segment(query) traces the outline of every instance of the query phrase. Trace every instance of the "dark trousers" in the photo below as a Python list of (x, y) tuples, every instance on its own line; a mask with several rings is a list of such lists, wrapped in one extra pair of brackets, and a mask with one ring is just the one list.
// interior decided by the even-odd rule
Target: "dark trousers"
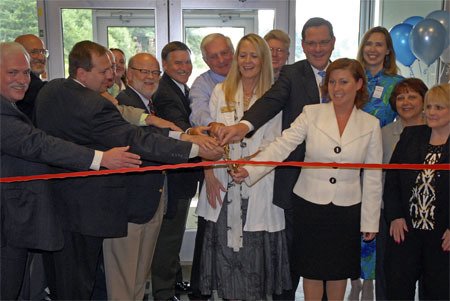
[(151, 270), (152, 290), (153, 296), (155, 300), (163, 300), (168, 299), (175, 295), (175, 290), (176, 276), (179, 269), (179, 255), (185, 230), (186, 222), (191, 199), (179, 199), (177, 202), (177, 208), (175, 216), (168, 218), (164, 218), (161, 227), (154, 253)]
[(43, 263), (42, 252), (36, 251), (38, 250), (28, 251), (28, 257), (22, 286), (19, 298), (19, 300), (43, 300), (48, 295), (45, 289), (47, 288), (47, 282), (44, 268)]
[(96, 275), (96, 271), (103, 240), (103, 238), (90, 236), (72, 232), (64, 232), (65, 243), (62, 250), (43, 254), (44, 260), (44, 265), (50, 290), (52, 300), (87, 300), (91, 299)]
[(197, 229), (194, 248), (192, 266), (190, 278), (190, 284), (192, 292), (192, 295), (200, 297), (201, 293), (199, 288), (200, 280), (200, 266), (202, 249), (205, 230), (207, 222), (202, 216), (198, 216), (197, 223)]
[(2, 300), (15, 300), (18, 298), (22, 284), (27, 262), (28, 253), (28, 249), (24, 248), (18, 248), (6, 245), (1, 247), (1, 269), (0, 275), (1, 289), (1, 293), (0, 295)]
[(385, 265), (386, 287), (387, 299), (392, 300), (414, 300), (416, 282), (420, 279), (422, 283), (421, 290), (424, 300), (449, 300), (449, 276), (450, 272), (449, 263), (449, 253), (443, 251), (441, 246), (442, 242), (441, 238), (445, 230), (438, 230), (430, 231), (409, 229), (405, 234), (405, 239), (402, 243), (398, 244), (390, 237), (388, 238), (385, 256)]
[(376, 300), (386, 300), (386, 283), (384, 267), (385, 254), (386, 244), (386, 240), (389, 239), (389, 231), (388, 227), (384, 218), (384, 213), (382, 208), (380, 216), (379, 232), (376, 237), (376, 259), (375, 282), (375, 290)]
[[(292, 264), (295, 259), (295, 255), (293, 251), (294, 235), (294, 209), (285, 209), (285, 229), (288, 252), (290, 263), (291, 268), (292, 266)], [(278, 295), (272, 295), (273, 300), (295, 300), (295, 293), (297, 289), (300, 280), (300, 276), (292, 267), (290, 273), (291, 273), (292, 289), (290, 290), (284, 290), (282, 294)]]

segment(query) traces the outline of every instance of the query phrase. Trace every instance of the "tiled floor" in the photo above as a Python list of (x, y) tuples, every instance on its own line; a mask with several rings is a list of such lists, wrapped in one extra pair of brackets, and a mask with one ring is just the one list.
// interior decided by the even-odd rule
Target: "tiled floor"
[[(190, 274), (191, 270), (191, 265), (182, 265), (183, 275), (183, 277), (185, 281), (189, 281)], [(296, 292), (296, 300), (301, 301), (299, 300), (304, 300), (304, 299), (302, 283), (300, 280), (300, 283)], [(347, 298), (350, 292), (351, 286), (350, 287), (350, 282), (349, 280), (347, 287), (345, 300), (349, 299)], [(182, 301), (189, 301), (187, 294), (183, 294), (179, 296)], [(154, 299), (151, 297), (151, 287), (149, 287), (148, 294), (149, 298), (145, 300), (153, 301), (152, 300)], [(213, 296), (212, 300), (222, 300), (216, 295), (214, 296)], [(271, 297), (269, 295), (268, 300), (271, 300)]]

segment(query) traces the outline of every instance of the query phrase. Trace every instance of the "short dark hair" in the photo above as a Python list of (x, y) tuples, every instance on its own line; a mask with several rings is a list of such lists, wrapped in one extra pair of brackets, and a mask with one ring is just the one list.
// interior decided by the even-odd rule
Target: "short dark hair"
[(191, 53), (191, 51), (187, 45), (179, 41), (174, 41), (169, 43), (164, 46), (161, 52), (161, 56), (162, 60), (166, 61), (168, 57), (168, 55), (172, 52), (180, 50), (183, 51), (187, 51), (190, 55)]
[(361, 79), (363, 83), (362, 87), (357, 92), (355, 98), (355, 104), (356, 108), (361, 109), (367, 102), (369, 98), (367, 87), (367, 82), (366, 75), (364, 69), (358, 60), (346, 58), (341, 58), (332, 62), (327, 68), (324, 83), (322, 87), (322, 95), (323, 95), (330, 99), (329, 95), (328, 86), (329, 79), (331, 72), (340, 69), (349, 70), (356, 82)]
[(69, 54), (69, 76), (75, 79), (77, 69), (81, 68), (87, 71), (91, 70), (93, 66), (92, 61), (92, 54), (95, 54), (99, 56), (106, 55), (108, 49), (105, 47), (97, 43), (88, 40), (84, 40), (75, 44), (71, 50)]
[(397, 83), (392, 91), (390, 96), (389, 101), (391, 107), (394, 112), (398, 113), (396, 107), (396, 100), (397, 96), (403, 93), (407, 93), (409, 91), (413, 91), (418, 93), (422, 98), (422, 103), (424, 100), (425, 95), (428, 90), (428, 88), (422, 80), (417, 78), (406, 78)]
[(313, 17), (315, 18), (310, 18), (304, 25), (302, 29), (301, 35), (303, 41), (305, 38), (306, 30), (311, 27), (314, 27), (325, 26), (328, 28), (330, 36), (330, 38), (334, 38), (333, 26), (332, 25), (328, 20), (318, 17)]

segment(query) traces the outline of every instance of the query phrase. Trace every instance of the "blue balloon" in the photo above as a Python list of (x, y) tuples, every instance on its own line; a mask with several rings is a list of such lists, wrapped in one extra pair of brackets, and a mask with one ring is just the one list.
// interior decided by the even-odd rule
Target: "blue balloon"
[(396, 54), (396, 58), (399, 62), (408, 67), (412, 65), (416, 58), (412, 52), (410, 47), (409, 40), (411, 30), (412, 30), (413, 26), (409, 24), (402, 23), (396, 25), (390, 29), (390, 33), (393, 43), (395, 54)]
[(447, 32), (442, 24), (438, 21), (434, 19), (424, 19), (413, 27), (410, 36), (410, 41), (411, 49), (415, 56), (429, 66), (440, 56), (445, 48), (446, 44), (447, 36), (446, 38)]
[(424, 19), (423, 17), (419, 16), (412, 16), (408, 18), (403, 21), (403, 23), (412, 25), (412, 26), (416, 25), (416, 24)]
[(426, 16), (426, 19), (434, 19), (438, 21), (443, 25), (447, 32), (446, 37), (446, 44), (445, 49), (449, 44), (449, 36), (450, 32), (449, 27), (449, 23), (450, 19), (449, 12), (441, 10), (437, 10), (432, 12)]

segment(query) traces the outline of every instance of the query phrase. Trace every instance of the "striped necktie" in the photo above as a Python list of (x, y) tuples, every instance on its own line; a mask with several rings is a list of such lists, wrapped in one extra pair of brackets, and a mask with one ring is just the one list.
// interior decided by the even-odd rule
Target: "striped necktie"
[(318, 71), (317, 73), (321, 78), (322, 79), (320, 85), (320, 92), (321, 98), (320, 102), (323, 103), (327, 103), (329, 101), (326, 97), (322, 97), (322, 88), (321, 90), (323, 83), (324, 85), (324, 80), (326, 73), (326, 71), (324, 70), (320, 70), (322, 71)]

